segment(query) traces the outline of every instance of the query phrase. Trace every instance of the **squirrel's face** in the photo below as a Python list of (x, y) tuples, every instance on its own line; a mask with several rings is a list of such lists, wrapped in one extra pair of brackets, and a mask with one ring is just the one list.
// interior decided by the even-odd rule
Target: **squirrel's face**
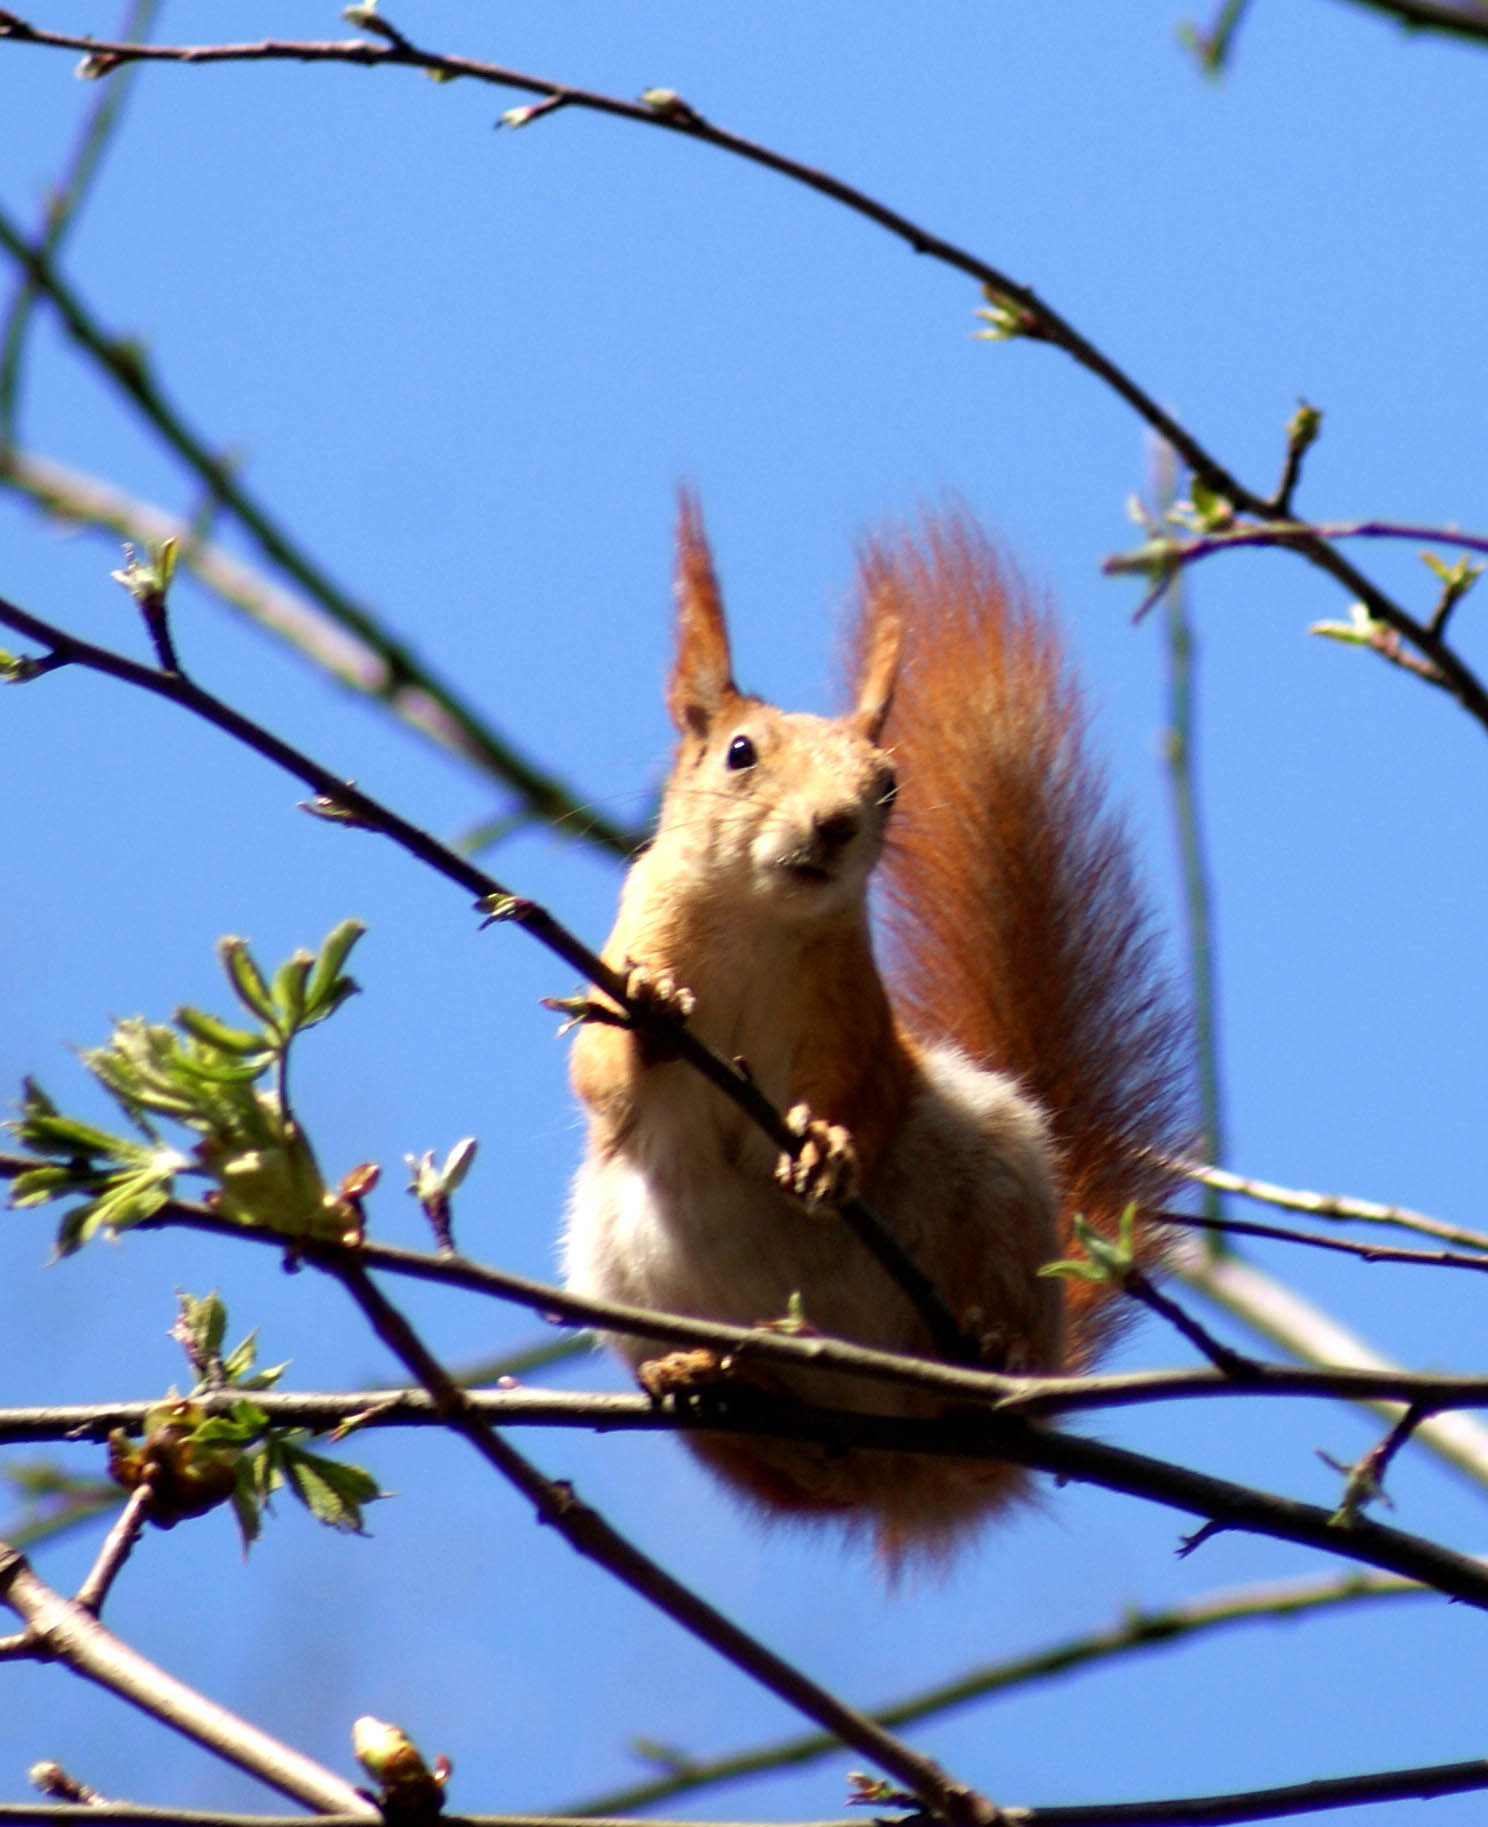
[(690, 877), (705, 895), (714, 888), (760, 914), (808, 923), (855, 914), (863, 907), (869, 876), (879, 856), (897, 787), (891, 758), (845, 721), (780, 711), (757, 700), (741, 699), (705, 733), (685, 740), (668, 794), (664, 829), (673, 845), (693, 866)]

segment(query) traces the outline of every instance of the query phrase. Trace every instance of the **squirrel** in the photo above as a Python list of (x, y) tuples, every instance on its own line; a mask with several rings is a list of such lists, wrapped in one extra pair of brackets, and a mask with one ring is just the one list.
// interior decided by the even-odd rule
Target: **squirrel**
[[(1167, 1161), (1190, 1136), (1186, 1026), (1161, 972), (1125, 836), (1087, 750), (1084, 707), (1049, 614), (964, 512), (927, 521), (921, 535), (871, 543), (861, 557), (853, 709), (837, 719), (783, 711), (736, 688), (720, 591), (696, 502), (683, 494), (678, 530), (676, 651), (666, 701), (680, 739), (653, 839), (631, 865), (604, 957), (636, 995), (685, 1017), (698, 1037), (743, 1066), (807, 1144), (793, 1163), (714, 1087), (598, 999), (576, 1032), (570, 1072), (589, 1124), (561, 1253), (570, 1290), (747, 1326), (799, 1311), (811, 1330), (890, 1351), (935, 1357), (929, 1329), (886, 1270), (812, 1195), (834, 1200), (855, 1186), (923, 1270), (990, 1367), (1037, 1374), (1083, 1371), (1111, 1338), (1122, 1302), (1109, 1285), (1039, 1275), (1042, 1265), (1075, 1254), (1073, 1215), (1113, 1233), (1130, 1201), (1150, 1210), (1173, 1183)], [(688, 1445), (755, 1508), (873, 1533), (891, 1568), (910, 1558), (938, 1560), (987, 1515), (1025, 1493), (1026, 1474), (1009, 1464), (690, 1429)], [(902, 1417), (943, 1413), (945, 1399), (899, 1385), (734, 1361), (722, 1370), (799, 1400)], [(685, 1386), (702, 1353), (660, 1357), (654, 1339), (607, 1338), (652, 1393)], [(876, 878), (889, 970), (875, 962), (868, 894)], [(1138, 1227), (1147, 1261), (1162, 1252)]]

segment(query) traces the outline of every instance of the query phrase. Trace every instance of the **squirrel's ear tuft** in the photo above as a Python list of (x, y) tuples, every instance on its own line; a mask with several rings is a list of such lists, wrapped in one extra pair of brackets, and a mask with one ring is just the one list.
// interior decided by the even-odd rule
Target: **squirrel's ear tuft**
[(890, 709), (898, 675), (903, 641), (903, 622), (891, 573), (871, 558), (865, 568), (867, 589), (859, 628), (856, 694), (851, 721), (864, 738), (878, 744)]
[(739, 696), (733, 678), (727, 628), (720, 594), (696, 496), (686, 489), (680, 491), (675, 582), (677, 621), (676, 651), (667, 696), (668, 710), (680, 734), (704, 735), (724, 703)]

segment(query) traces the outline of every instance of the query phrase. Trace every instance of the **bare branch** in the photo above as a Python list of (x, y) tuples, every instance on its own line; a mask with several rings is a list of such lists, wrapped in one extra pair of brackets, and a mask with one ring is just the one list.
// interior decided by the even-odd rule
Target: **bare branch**
[[(1467, 1793), (1488, 1787), (1488, 1760), (1474, 1759), (1463, 1762), (1386, 1771), (1220, 1795), (1122, 1803), (1008, 1807), (995, 1817), (1006, 1827), (1213, 1827), (1313, 1813), (1349, 1805)], [(255, 1815), (137, 1806), (111, 1802), (83, 1807), (39, 1803), (0, 1805), (0, 1827), (228, 1827), (297, 1827), (304, 1816)], [(445, 1827), (781, 1827), (778, 1823), (695, 1821), (624, 1816), (444, 1813), (438, 1818)], [(327, 1827), (353, 1827), (367, 1815), (329, 1814), (316, 1817)], [(862, 1827), (859, 1819), (785, 1823), (783, 1827)], [(909, 1816), (904, 1827), (923, 1817)]]
[(1488, 11), (1479, 0), (1351, 0), (1352, 4), (1390, 17), (1409, 30), (1455, 37), (1482, 45), (1488, 45)]
[(149, 1486), (143, 1483), (133, 1491), (107, 1536), (93, 1567), (76, 1593), (73, 1601), (79, 1608), (97, 1616), (114, 1581), (137, 1544), (149, 1517), (153, 1494)]
[(1488, 1273), (1488, 1255), (1447, 1250), (1431, 1251), (1372, 1244), (1257, 1222), (1180, 1213), (1151, 1214), (1153, 1221), (1207, 1231), (1220, 1235), (1249, 1236), (1352, 1255), (1366, 1262), (1459, 1269)]
[[(1118, 1623), (1023, 1655), (987, 1664), (871, 1712), (877, 1722), (893, 1728), (943, 1714), (997, 1693), (1060, 1676), (1089, 1664), (1173, 1644), (1210, 1631), (1243, 1623), (1280, 1619), (1361, 1601), (1422, 1595), (1424, 1587), (1383, 1575), (1353, 1573), (1215, 1593), (1173, 1606), (1124, 1612)], [(809, 1764), (838, 1750), (836, 1741), (822, 1734), (804, 1734), (709, 1758), (685, 1758), (658, 1775), (569, 1807), (567, 1811), (584, 1815), (629, 1813), (681, 1794), (691, 1795), (722, 1783)]]
[[(1258, 1333), (1305, 1363), (1328, 1367), (1331, 1373), (1356, 1374), (1389, 1375), (1399, 1368), (1294, 1289), (1234, 1254), (1206, 1255), (1194, 1250), (1179, 1258), (1175, 1266), (1182, 1278), (1226, 1311), (1242, 1319)], [(1436, 1414), (1418, 1430), (1417, 1440), (1480, 1485), (1488, 1488), (1488, 1432), (1467, 1414)], [(1396, 1404), (1361, 1393), (1361, 1399), (1389, 1419), (1396, 1417)]]
[[(131, 87), (132, 72), (126, 72), (118, 83), (109, 84), (90, 110), (64, 172), (49, 196), (37, 245), (46, 258), (56, 254), (78, 216), (82, 204), (119, 125)], [(0, 457), (14, 445), (18, 415), (22, 358), (31, 314), (39, 288), (29, 275), (17, 287), (0, 334)], [(135, 0), (123, 30), (132, 38), (146, 37), (153, 26), (159, 0)]]
[(1453, 1243), (1488, 1252), (1488, 1234), (1454, 1225), (1402, 1207), (1349, 1197), (1286, 1188), (1261, 1180), (1242, 1176), (1222, 1168), (1191, 1162), (1174, 1162), (1174, 1166), (1190, 1178), (1220, 1191), (1231, 1192), (1255, 1201), (1338, 1221), (1375, 1223), (1413, 1231)]
[(22, 1555), (0, 1542), (0, 1599), (26, 1623), (34, 1657), (59, 1661), (285, 1795), (316, 1810), (377, 1820), (378, 1810), (349, 1783), (211, 1701), (144, 1658), (105, 1628), (88, 1610), (54, 1592), (33, 1573)]

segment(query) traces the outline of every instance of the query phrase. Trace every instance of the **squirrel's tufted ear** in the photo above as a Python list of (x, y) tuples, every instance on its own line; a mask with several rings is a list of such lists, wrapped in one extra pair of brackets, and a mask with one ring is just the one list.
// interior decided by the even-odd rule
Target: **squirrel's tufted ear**
[(896, 592), (885, 574), (874, 575), (870, 569), (866, 602), (859, 626), (859, 655), (855, 705), (850, 717), (854, 727), (869, 741), (878, 744), (891, 706), (900, 663), (903, 641), (903, 623)]
[(687, 489), (680, 491), (675, 584), (677, 619), (676, 651), (666, 700), (672, 721), (681, 734), (705, 735), (722, 706), (739, 695), (734, 683), (727, 629), (719, 590), (696, 497)]

